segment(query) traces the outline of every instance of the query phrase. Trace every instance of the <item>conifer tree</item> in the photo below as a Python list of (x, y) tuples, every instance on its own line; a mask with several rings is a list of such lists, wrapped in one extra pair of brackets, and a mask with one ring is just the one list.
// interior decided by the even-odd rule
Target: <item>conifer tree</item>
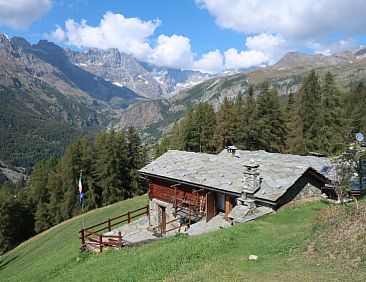
[(32, 174), (28, 187), (31, 204), (34, 208), (35, 224), (35, 231), (38, 233), (49, 228), (52, 224), (52, 218), (50, 214), (54, 211), (49, 210), (50, 194), (48, 183), (49, 176), (51, 172), (55, 170), (57, 163), (56, 157), (51, 157), (50, 159), (38, 162)]
[(286, 149), (285, 150), (286, 153), (305, 155), (306, 153), (305, 149), (306, 145), (305, 139), (303, 137), (302, 123), (299, 112), (299, 101), (295, 97), (293, 93), (290, 93), (289, 95), (285, 113), (285, 122), (287, 130), (285, 145)]
[(321, 125), (321, 89), (318, 76), (313, 69), (303, 81), (302, 85), (300, 89), (300, 96), (299, 113), (301, 117), (301, 125), (304, 139), (306, 140), (305, 149), (306, 152), (319, 150), (320, 146), (320, 140), (319, 132)]
[(195, 110), (193, 116), (193, 121), (194, 119), (193, 125), (195, 125), (194, 129), (198, 131), (192, 135), (198, 137), (198, 146), (196, 151), (210, 153), (214, 152), (214, 142), (213, 142), (216, 123), (215, 113), (211, 105), (207, 103), (200, 103)]
[(216, 115), (216, 131), (215, 135), (217, 150), (219, 151), (223, 149), (227, 146), (235, 143), (235, 135), (236, 131), (237, 119), (235, 113), (235, 104), (226, 97), (225, 97)]
[[(173, 149), (171, 145), (171, 138), (173, 138), (169, 135), (165, 135), (161, 140), (155, 147), (154, 153), (154, 157), (157, 158), (166, 152), (170, 149)], [(173, 131), (174, 133), (174, 128)]]
[(321, 127), (319, 131), (320, 138), (320, 149), (324, 154), (329, 155), (333, 155), (338, 153), (342, 151), (344, 142), (344, 132), (343, 109), (342, 111), (340, 96), (340, 92), (337, 87), (334, 78), (332, 74), (328, 72), (325, 76), (323, 85), (322, 90), (322, 104)]
[(243, 118), (244, 116), (243, 123), (244, 127), (241, 142), (243, 147), (248, 150), (254, 150), (259, 149), (258, 134), (259, 128), (257, 108), (257, 103), (254, 96), (254, 91), (253, 86), (249, 85), (247, 97), (244, 104), (243, 111)]
[(346, 97), (345, 102), (345, 107), (346, 115), (348, 118), (347, 123), (347, 127), (351, 133), (351, 138), (353, 138), (353, 135), (358, 132), (362, 132), (366, 135), (366, 106), (365, 108), (366, 102), (366, 87), (362, 81), (356, 85), (356, 87), (349, 92)]
[(261, 87), (261, 91), (257, 101), (258, 105), (258, 117), (259, 129), (258, 140), (260, 148), (272, 152), (280, 152), (284, 150), (285, 142), (286, 130), (284, 122), (284, 117), (282, 111), (278, 94), (275, 89), (270, 90), (267, 82), (263, 82)]

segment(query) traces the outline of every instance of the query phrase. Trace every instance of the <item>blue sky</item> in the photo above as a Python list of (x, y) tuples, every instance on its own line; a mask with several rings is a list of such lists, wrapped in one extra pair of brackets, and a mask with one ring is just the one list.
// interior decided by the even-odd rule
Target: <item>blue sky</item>
[(287, 52), (298, 51), (328, 55), (345, 50), (354, 50), (365, 44), (366, 8), (366, 1), (360, 0), (349, 1), (345, 0), (276, 0), (107, 0), (16, 0), (12, 1), (0, 0), (0, 31), (12, 36), (22, 36), (32, 43), (36, 43), (41, 39), (46, 39), (65, 47), (76, 49), (99, 48), (103, 49), (114, 48), (133, 55), (139, 60), (163, 66), (214, 72), (242, 69), (273, 64)]

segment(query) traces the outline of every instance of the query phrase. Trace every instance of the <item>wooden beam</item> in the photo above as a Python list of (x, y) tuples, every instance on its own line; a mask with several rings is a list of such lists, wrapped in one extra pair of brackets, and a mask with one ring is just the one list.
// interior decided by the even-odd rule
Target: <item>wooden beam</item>
[(225, 217), (226, 221), (229, 221), (230, 220), (228, 216), (231, 211), (233, 207), (232, 201), (232, 197), (229, 195), (225, 195)]

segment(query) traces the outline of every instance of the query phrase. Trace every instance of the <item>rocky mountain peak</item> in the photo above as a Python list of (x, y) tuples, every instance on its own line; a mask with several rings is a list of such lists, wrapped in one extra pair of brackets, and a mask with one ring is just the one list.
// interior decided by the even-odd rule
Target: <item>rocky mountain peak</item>
[(19, 49), (26, 50), (30, 48), (31, 48), (31, 44), (23, 38), (21, 37), (12, 37), (10, 40), (11, 43), (14, 48)]
[(304, 53), (296, 52), (290, 52), (286, 54), (285, 54), (283, 58), (278, 61), (275, 65), (277, 67), (289, 68), (298, 66), (302, 66), (311, 64), (312, 60), (311, 56), (308, 55)]

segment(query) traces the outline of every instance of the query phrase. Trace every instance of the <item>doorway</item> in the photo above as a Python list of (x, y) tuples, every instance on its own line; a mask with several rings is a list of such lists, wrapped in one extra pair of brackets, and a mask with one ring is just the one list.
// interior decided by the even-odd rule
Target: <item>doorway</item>
[(166, 207), (162, 206), (159, 205), (159, 212), (158, 223), (160, 227), (162, 233), (165, 233), (166, 227)]

